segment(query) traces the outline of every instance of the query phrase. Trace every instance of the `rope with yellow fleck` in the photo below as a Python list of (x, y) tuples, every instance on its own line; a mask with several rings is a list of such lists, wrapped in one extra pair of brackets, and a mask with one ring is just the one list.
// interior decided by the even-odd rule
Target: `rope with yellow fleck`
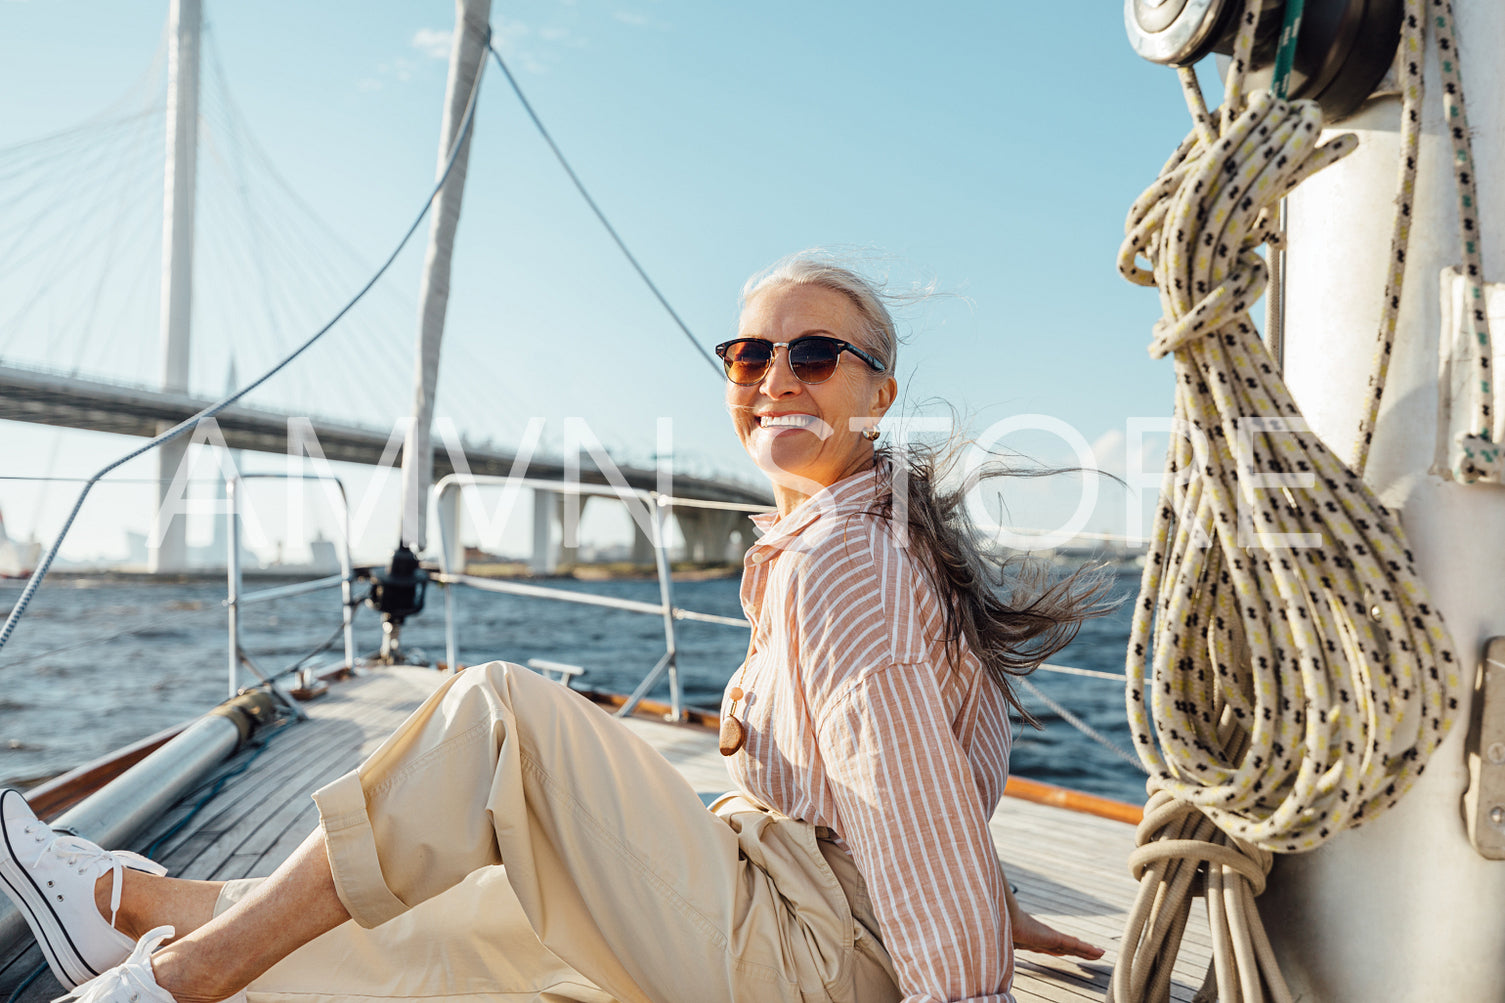
[(1136, 750), (1150, 773), (1150, 797), (1132, 865), (1142, 884), (1109, 995), (1116, 1002), (1168, 999), (1172, 964), (1195, 892), (1207, 892), (1218, 994), (1225, 1001), (1290, 1000), (1253, 905), (1275, 852), (1307, 851), (1391, 806), (1408, 790), (1454, 721), (1460, 678), (1447, 633), (1416, 572), (1399, 521), (1306, 425), (1247, 313), (1266, 285), (1267, 267), (1256, 251), (1273, 233), (1280, 198), (1357, 147), (1351, 134), (1321, 144), (1318, 107), (1241, 90), (1261, 0), (1249, 0), (1243, 15), (1222, 113), (1209, 115), (1191, 70), (1181, 72), (1195, 128), (1129, 214), (1118, 268), (1131, 282), (1158, 287), (1165, 317), (1156, 327), (1150, 354), (1175, 359), (1177, 420), (1127, 655), (1127, 707)]
[(1353, 468), (1362, 475), (1372, 444), (1397, 329), (1410, 229), (1412, 224), (1420, 146), (1422, 105), (1425, 92), (1423, 17), (1437, 39), (1444, 119), (1449, 136), (1457, 194), (1466, 302), (1464, 319), (1476, 345), (1473, 411), (1475, 432), (1450, 445), (1450, 474), (1463, 484), (1481, 480), (1505, 482), (1501, 450), (1502, 429), (1495, 428), (1491, 366), (1491, 334), (1485, 306), (1475, 164), (1466, 111), (1451, 0), (1408, 0), (1402, 21), (1399, 64), (1402, 92), (1400, 181), (1379, 336), (1368, 384), (1369, 397), (1354, 451)]

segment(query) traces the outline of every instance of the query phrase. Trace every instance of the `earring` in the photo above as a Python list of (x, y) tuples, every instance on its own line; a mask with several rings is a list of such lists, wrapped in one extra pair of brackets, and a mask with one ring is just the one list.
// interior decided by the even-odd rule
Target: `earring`
[(871, 427), (862, 431), (863, 438), (869, 441), (875, 441), (879, 438), (880, 434), (879, 430), (875, 427)]

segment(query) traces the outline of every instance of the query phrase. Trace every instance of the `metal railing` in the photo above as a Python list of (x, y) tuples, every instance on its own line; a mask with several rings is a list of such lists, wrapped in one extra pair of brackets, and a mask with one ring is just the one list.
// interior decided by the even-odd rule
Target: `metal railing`
[[(239, 691), (239, 669), (243, 664), (264, 683), (301, 719), (306, 716), (293, 698), (276, 683), (275, 676), (263, 671), (244, 648), (241, 637), (240, 610), (245, 606), (307, 594), (338, 586), (341, 590), (344, 655), (344, 668), (352, 670), (355, 662), (352, 589), (354, 575), (351, 554), (348, 497), (343, 483), (336, 475), (296, 473), (241, 473), (226, 480), (228, 532), (227, 582), (228, 658), (228, 695), (234, 697)], [(240, 497), (243, 481), (262, 479), (279, 480), (300, 479), (329, 481), (337, 488), (339, 501), (337, 514), (342, 528), (335, 541), (340, 573), (312, 580), (244, 593), (241, 563)]]
[[(768, 511), (770, 506), (681, 498), (642, 489), (537, 478), (450, 474), (435, 484), (432, 491), (437, 503), (441, 571), (432, 578), (445, 587), (445, 639), (447, 664), (452, 668), (459, 665), (452, 586), (463, 586), (489, 592), (550, 599), (662, 617), (665, 639), (665, 653), (643, 678), (618, 711), (618, 716), (629, 716), (655, 684), (667, 674), (670, 688), (670, 720), (678, 720), (683, 712), (677, 662), (676, 621), (685, 620), (751, 629), (749, 621), (675, 607), (667, 545), (668, 520), (671, 508), (694, 508), (753, 513)], [(638, 533), (642, 531), (652, 545), (660, 593), (659, 604), (609, 597), (579, 591), (466, 575), (454, 566), (464, 560), (459, 538), (459, 521), (458, 492), (482, 486), (500, 486), (517, 491), (525, 488), (565, 494), (613, 497), (628, 505), (641, 504), (642, 522), (634, 515)]]
[[(456, 627), (452, 587), (462, 586), (490, 592), (608, 608), (663, 617), (666, 652), (648, 672), (616, 714), (623, 717), (632, 713), (650, 689), (667, 673), (670, 685), (670, 720), (679, 720), (682, 709), (674, 622), (683, 620), (750, 629), (752, 625), (744, 618), (723, 616), (676, 607), (673, 600), (666, 541), (669, 510), (673, 508), (696, 508), (755, 513), (769, 510), (768, 506), (680, 498), (647, 490), (533, 478), (450, 474), (434, 485), (433, 494), (437, 501), (441, 572), (433, 577), (445, 590), (445, 639), (447, 663), (452, 669), (458, 666)], [(467, 575), (454, 567), (464, 559), (459, 543), (459, 509), (449, 501), (456, 492), (482, 486), (538, 489), (567, 494), (614, 497), (628, 504), (640, 503), (652, 521), (652, 542), (662, 601), (655, 603), (611, 597), (557, 587)], [(1042, 662), (1039, 670), (1121, 683), (1127, 678), (1122, 674)]]

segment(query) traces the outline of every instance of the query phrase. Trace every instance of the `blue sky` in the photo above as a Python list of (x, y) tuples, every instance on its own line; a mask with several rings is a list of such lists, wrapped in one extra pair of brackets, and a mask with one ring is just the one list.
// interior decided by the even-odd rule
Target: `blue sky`
[[(1125, 41), (1119, 4), (1095, 0), (1018, 3), (710, 4), (676, 0), (543, 2), (492, 8), (503, 51), (533, 103), (607, 214), (705, 346), (734, 329), (737, 292), (746, 276), (786, 252), (817, 245), (847, 248), (899, 290), (932, 283), (938, 293), (900, 312), (909, 339), (899, 362), (906, 414), (958, 411), (975, 431), (1022, 412), (1052, 416), (1111, 454), (1129, 419), (1171, 411), (1171, 367), (1144, 352), (1158, 307), (1153, 291), (1129, 287), (1113, 269), (1125, 211), (1188, 128), (1173, 73), (1138, 60)], [(193, 381), (206, 394), (224, 386), (232, 346), (241, 378), (318, 325), (396, 241), (433, 178), (453, 6), (438, 2), (210, 3), (205, 11), (218, 72), (207, 59)], [(603, 440), (635, 459), (651, 452), (656, 416), (674, 417), (676, 456), (685, 467), (753, 475), (725, 421), (718, 382), (645, 290), (575, 194), (493, 67), (484, 85), (455, 265), (441, 401), (468, 435), (514, 441), (529, 418), (584, 417)], [(86, 248), (47, 280), (47, 303), (0, 332), (0, 358), (134, 380), (153, 379), (156, 337), (155, 260), (160, 254), (160, 124), (110, 134), (121, 152), (90, 158), (87, 146), (52, 171), (49, 200), (96, 199), (72, 218)], [(150, 72), (162, 38), (166, 4), (0, 2), (0, 89), (17, 99), (0, 103), (0, 148), (32, 140), (116, 109), (148, 108), (161, 80)], [(407, 410), (421, 239), (357, 315), (303, 370), (272, 385), (258, 401), (387, 423)], [(128, 440), (0, 424), (7, 474), (84, 474), (131, 444)], [(104, 490), (71, 554), (118, 552), (120, 527), (147, 525), (139, 486)], [(47, 534), (65, 492), (0, 482), (0, 507), (12, 532)], [(37, 238), (0, 267), (0, 291), (14, 299), (57, 236)], [(1051, 437), (1019, 435), (1007, 443), (1050, 462), (1068, 456)], [(253, 139), (292, 191), (323, 220), (313, 224), (250, 149)], [(119, 288), (86, 318), (75, 316), (95, 290)], [(1090, 528), (1122, 529), (1123, 516), (1106, 514)], [(1054, 497), (1020, 521), (1049, 519)]]

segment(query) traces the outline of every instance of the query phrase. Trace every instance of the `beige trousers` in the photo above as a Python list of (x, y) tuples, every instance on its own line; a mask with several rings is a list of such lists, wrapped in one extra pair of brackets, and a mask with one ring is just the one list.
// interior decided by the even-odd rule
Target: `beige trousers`
[[(251, 1002), (418, 998), (689, 1003), (822, 1000), (837, 1003), (891, 1003), (900, 999), (861, 878), (848, 855), (810, 824), (785, 817), (735, 795), (707, 809), (683, 778), (660, 754), (583, 697), (518, 666), (497, 662), (467, 670), (450, 679), (357, 770), (315, 793), (338, 893), (355, 919), (292, 954), (250, 987)], [(240, 899), (254, 882), (233, 882), (221, 894), (221, 909)]]

